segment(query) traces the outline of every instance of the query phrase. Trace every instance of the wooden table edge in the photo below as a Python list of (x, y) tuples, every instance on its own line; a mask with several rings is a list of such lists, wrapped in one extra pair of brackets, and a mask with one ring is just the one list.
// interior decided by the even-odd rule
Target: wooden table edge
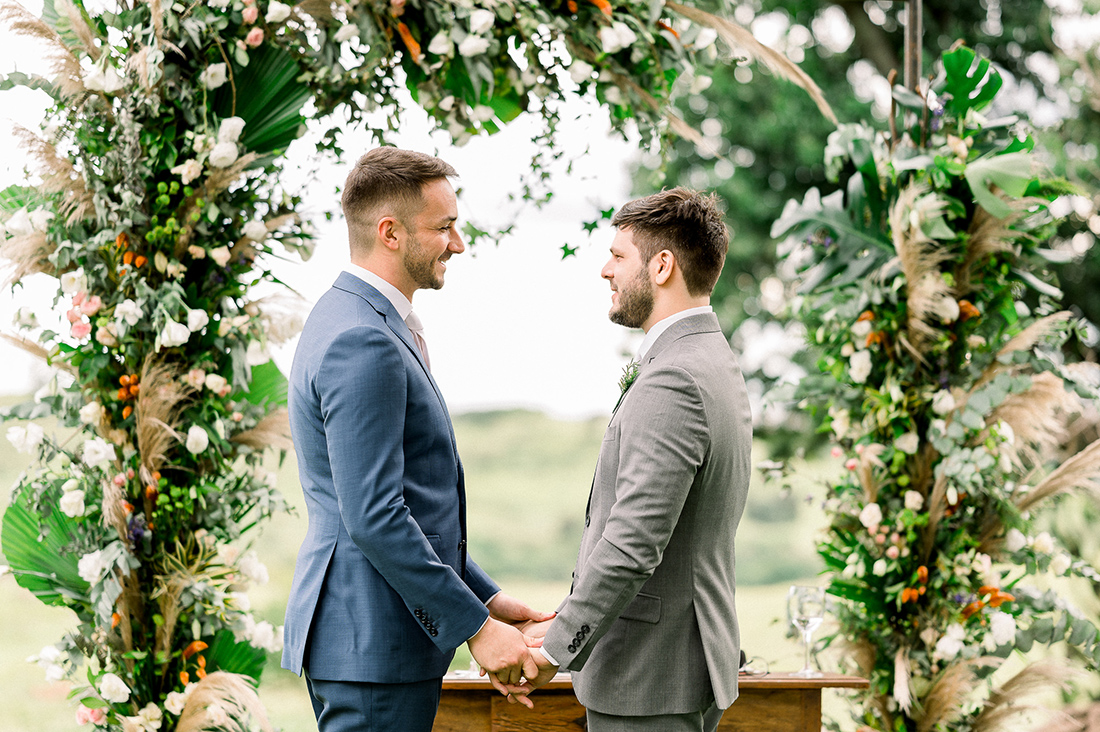
[[(864, 689), (869, 687), (869, 681), (860, 677), (827, 673), (819, 678), (808, 679), (795, 676), (790, 673), (772, 673), (761, 676), (740, 676), (738, 682), (739, 689), (813, 689), (836, 688)], [(476, 677), (447, 675), (443, 679), (442, 689), (447, 690), (493, 690), (491, 683), (485, 677)], [(567, 674), (559, 674), (541, 689), (552, 690), (572, 689), (571, 677)]]

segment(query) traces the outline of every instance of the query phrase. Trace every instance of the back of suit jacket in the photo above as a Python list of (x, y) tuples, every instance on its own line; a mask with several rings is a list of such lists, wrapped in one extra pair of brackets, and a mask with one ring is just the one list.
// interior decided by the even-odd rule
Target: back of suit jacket
[(310, 526), (298, 556), (286, 617), (283, 666), (299, 674), (304, 666), (315, 679), (404, 683), (443, 676), (456, 647), (476, 633), (488, 615), (484, 602), (499, 589), (466, 555), (464, 478), (447, 409), (404, 323), (386, 297), (355, 276), (344, 272), (311, 312), (298, 345), (290, 377), (289, 412)]
[(673, 324), (655, 342), (641, 362), (639, 373), (612, 418), (600, 451), (572, 589), (545, 639), (545, 646), (562, 666), (573, 671), (576, 695), (586, 707), (609, 715), (638, 715), (689, 713), (706, 709), (713, 702), (726, 709), (737, 696), (739, 637), (735, 607), (735, 532), (745, 505), (750, 473), (751, 419), (743, 377), (713, 314), (692, 315)]

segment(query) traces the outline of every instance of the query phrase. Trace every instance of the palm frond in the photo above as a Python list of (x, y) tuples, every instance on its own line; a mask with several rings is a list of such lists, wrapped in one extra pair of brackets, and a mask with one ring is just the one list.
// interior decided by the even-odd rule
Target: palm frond
[(939, 324), (938, 305), (943, 299), (950, 296), (950, 289), (939, 271), (940, 265), (950, 257), (944, 248), (934, 246), (934, 241), (921, 228), (922, 222), (940, 215), (946, 203), (923, 185), (914, 184), (901, 191), (889, 214), (891, 234), (899, 265), (906, 280), (907, 294), (906, 298), (908, 343), (918, 353), (923, 354), (927, 343), (935, 337), (936, 329), (933, 324)]
[(998, 358), (1002, 357), (1017, 351), (1029, 350), (1058, 327), (1057, 326), (1073, 317), (1072, 313), (1068, 311), (1062, 311), (1044, 317), (1033, 323), (1007, 342), (998, 352)]
[(168, 449), (180, 439), (175, 429), (179, 423), (179, 414), (184, 402), (193, 394), (193, 389), (180, 379), (175, 369), (157, 361), (153, 356), (145, 360), (140, 378), (141, 387), (135, 407), (135, 418), (137, 422), (136, 443), (140, 459), (140, 477), (145, 485), (154, 484), (153, 474), (166, 464)]
[(1100, 497), (1100, 440), (1096, 440), (1080, 452), (1067, 460), (1049, 474), (1031, 490), (1021, 495), (1015, 502), (1021, 511), (1028, 510), (1038, 503), (1050, 497), (1075, 489), (1085, 489)]
[(783, 54), (766, 46), (756, 39), (749, 30), (725, 18), (709, 13), (698, 8), (687, 6), (671, 0), (665, 0), (664, 7), (698, 24), (714, 29), (726, 43), (745, 52), (752, 58), (762, 63), (777, 76), (798, 86), (808, 93), (824, 116), (837, 125), (838, 121), (819, 86), (800, 68)]
[(1014, 240), (1022, 235), (1011, 228), (1025, 215), (1027, 207), (1032, 204), (1032, 199), (1015, 199), (1000, 197), (1012, 212), (1008, 217), (1002, 218), (989, 213), (984, 207), (977, 207), (968, 232), (965, 257), (956, 272), (955, 293), (961, 298), (971, 292), (974, 269), (988, 257), (995, 254), (1013, 250), (1016, 245)]
[(53, 273), (53, 267), (48, 258), (52, 250), (45, 234), (41, 232), (33, 232), (26, 235), (12, 237), (0, 243), (0, 259), (7, 260), (4, 264), (4, 269), (8, 270), (3, 281), (3, 286), (14, 285), (29, 275), (41, 272)]
[(83, 177), (75, 168), (71, 161), (58, 155), (56, 147), (22, 126), (13, 125), (13, 134), (38, 167), (38, 171), (43, 180), (41, 190), (46, 193), (61, 193), (62, 199), (57, 211), (63, 216), (67, 216), (67, 225), (71, 226), (88, 216), (94, 209), (94, 201), (92, 192), (88, 190)]
[(97, 35), (89, 25), (80, 11), (71, 0), (54, 0), (54, 7), (58, 14), (59, 18), (63, 18), (69, 29), (81, 45), (81, 50), (85, 53), (94, 61), (98, 61), (101, 54), (100, 48), (95, 42)]
[(918, 723), (918, 732), (930, 732), (942, 724), (946, 728), (963, 714), (963, 702), (973, 689), (975, 676), (970, 661), (960, 661), (952, 664), (942, 671), (923, 701), (924, 712)]
[[(1048, 455), (1059, 445), (1065, 429), (1065, 419), (1059, 416), (1071, 403), (1062, 380), (1051, 372), (1043, 372), (1032, 376), (1032, 386), (1027, 391), (1009, 396), (987, 419), (988, 426), (1003, 420), (1013, 431), (1016, 439), (1012, 447), (1013, 460), (1020, 466), (1025, 460), (1034, 465), (1041, 461), (1043, 455)], [(976, 440), (984, 440), (984, 432)]]
[(1069, 681), (1081, 673), (1071, 668), (1051, 663), (1033, 663), (1023, 669), (993, 692), (976, 718), (971, 729), (972, 732), (1006, 732), (1016, 728), (1008, 724), (1021, 714), (1043, 709), (1054, 715), (1059, 715), (1064, 719), (1069, 715), (1032, 704), (1023, 704), (1017, 703), (1021, 698), (1040, 691), (1045, 691), (1052, 687), (1069, 690)]

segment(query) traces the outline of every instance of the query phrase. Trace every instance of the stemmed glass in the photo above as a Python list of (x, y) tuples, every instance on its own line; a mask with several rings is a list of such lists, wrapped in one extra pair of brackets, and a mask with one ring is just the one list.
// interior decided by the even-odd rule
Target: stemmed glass
[(805, 662), (803, 668), (791, 675), (803, 678), (818, 678), (824, 676), (821, 672), (814, 669), (811, 664), (812, 634), (824, 621), (825, 603), (825, 588), (795, 585), (790, 587), (788, 598), (788, 609), (792, 624), (801, 632), (805, 648)]

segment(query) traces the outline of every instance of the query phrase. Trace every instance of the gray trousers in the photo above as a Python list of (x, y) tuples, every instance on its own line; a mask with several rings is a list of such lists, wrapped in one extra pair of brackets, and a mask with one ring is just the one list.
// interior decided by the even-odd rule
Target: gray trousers
[(586, 710), (588, 732), (715, 732), (724, 711), (713, 704), (709, 709), (699, 712), (680, 714), (637, 716), (624, 716), (608, 715), (590, 710)]

